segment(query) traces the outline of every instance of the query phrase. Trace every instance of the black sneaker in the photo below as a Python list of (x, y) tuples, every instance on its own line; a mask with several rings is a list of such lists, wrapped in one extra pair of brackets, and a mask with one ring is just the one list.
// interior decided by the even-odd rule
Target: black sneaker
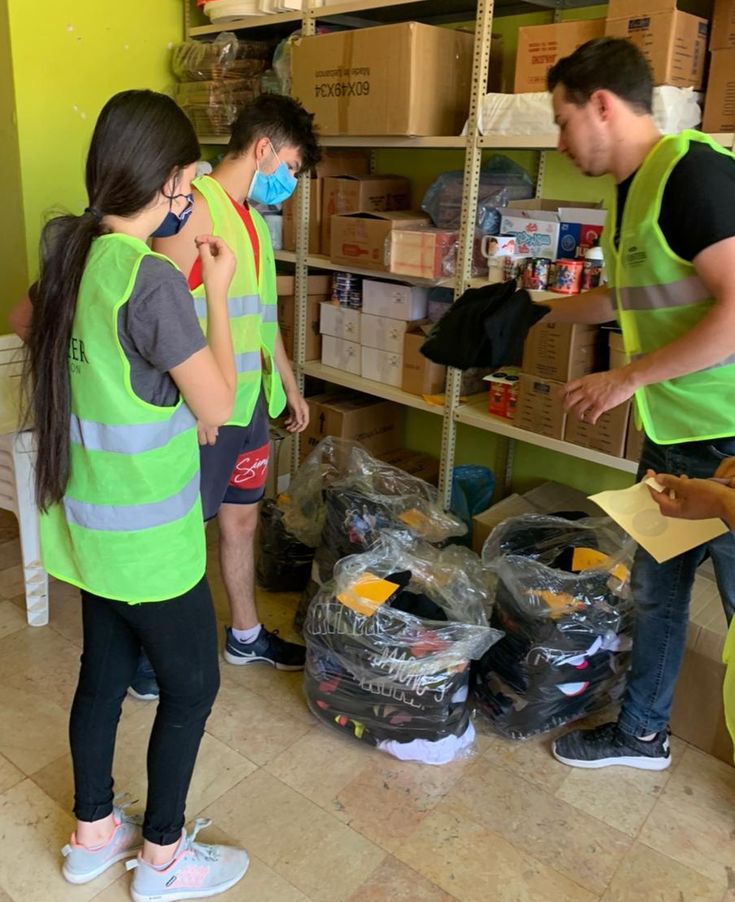
[(306, 650), (304, 646), (285, 641), (278, 634), (278, 630), (269, 631), (263, 626), (257, 639), (249, 643), (240, 642), (234, 636), (231, 628), (225, 627), (226, 639), (224, 653), (225, 660), (230, 664), (241, 665), (259, 662), (265, 662), (270, 664), (278, 670), (287, 671), (299, 671), (304, 669)]
[(651, 741), (644, 741), (625, 734), (616, 723), (609, 723), (590, 730), (576, 730), (557, 739), (552, 746), (552, 753), (557, 760), (569, 766), (592, 769), (616, 765), (654, 771), (664, 770), (670, 766), (671, 757), (667, 730), (660, 731)]
[(159, 697), (159, 688), (153, 668), (146, 654), (141, 650), (137, 671), (128, 689), (128, 694), (139, 700), (148, 701), (157, 700)]

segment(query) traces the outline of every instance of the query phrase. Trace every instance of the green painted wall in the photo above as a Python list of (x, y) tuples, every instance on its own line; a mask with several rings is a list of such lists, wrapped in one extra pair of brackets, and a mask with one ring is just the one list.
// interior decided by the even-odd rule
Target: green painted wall
[[(183, 38), (183, 16), (181, 0), (76, 0), (72, 3), (44, 2), (41, 16), (39, 6), (23, 0), (6, 0), (12, 61), (11, 78), (3, 71), (0, 78), (0, 112), (3, 141), (0, 162), (6, 162), (6, 104), (17, 110), (17, 140), (20, 155), (13, 169), (14, 191), (21, 205), (24, 224), (18, 222), (18, 235), (23, 234), (23, 249), (16, 247), (8, 270), (4, 272), (6, 285), (10, 279), (14, 290), (1, 298), (0, 317), (4, 316), (20, 292), (37, 273), (37, 245), (42, 224), (53, 209), (62, 208), (78, 214), (86, 204), (83, 175), (86, 152), (97, 115), (108, 98), (120, 90), (132, 88), (168, 89), (173, 81), (169, 71), (170, 46)], [(0, 66), (4, 65), (3, 37), (8, 30), (0, 16)], [(14, 101), (7, 88), (14, 84)]]
[(13, 58), (11, 52), (8, 12), (5, 0), (0, 0), (0, 195), (4, 200), (3, 218), (4, 222), (3, 238), (0, 242), (0, 271), (3, 275), (4, 287), (0, 300), (0, 334), (8, 332), (7, 313), (15, 300), (28, 285), (25, 243), (25, 225), (20, 178), (20, 158), (17, 128), (13, 70)]

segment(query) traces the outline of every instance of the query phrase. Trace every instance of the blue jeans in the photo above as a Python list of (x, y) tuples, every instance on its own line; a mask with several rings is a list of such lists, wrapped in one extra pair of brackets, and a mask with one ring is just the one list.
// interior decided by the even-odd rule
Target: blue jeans
[[(639, 737), (664, 729), (667, 725), (672, 704), (674, 688), (685, 650), (691, 592), (697, 568), (708, 556), (712, 558), (718, 586), (728, 621), (735, 615), (735, 536), (729, 533), (660, 565), (642, 548), (637, 549), (632, 572), (632, 591), (636, 606), (636, 621), (630, 674), (618, 724), (626, 734)], [(704, 478), (712, 476), (723, 458), (735, 456), (735, 437), (711, 442), (695, 442), (662, 446), (645, 439), (638, 475), (639, 480), (649, 468), (657, 472)]]

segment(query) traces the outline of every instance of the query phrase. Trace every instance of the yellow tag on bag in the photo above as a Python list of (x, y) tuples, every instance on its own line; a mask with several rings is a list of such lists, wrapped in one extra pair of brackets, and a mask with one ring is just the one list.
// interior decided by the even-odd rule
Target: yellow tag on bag
[(369, 617), (374, 615), (377, 609), (381, 606), (401, 587), (397, 584), (381, 578), (369, 572), (365, 572), (343, 592), (337, 595), (337, 600), (341, 603), (357, 613)]

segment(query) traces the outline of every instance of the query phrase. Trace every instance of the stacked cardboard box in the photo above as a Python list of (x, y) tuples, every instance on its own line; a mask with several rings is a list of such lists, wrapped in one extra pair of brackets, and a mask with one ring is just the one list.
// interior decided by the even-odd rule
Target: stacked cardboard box
[(571, 54), (580, 46), (590, 40), (604, 36), (605, 26), (603, 18), (543, 25), (522, 27), (518, 29), (518, 45), (515, 74), (514, 93), (546, 91), (546, 80), (549, 69), (560, 59)]
[[(306, 324), (305, 360), (319, 360), (321, 355), (321, 343), (319, 323), (320, 304), (330, 296), (330, 278), (326, 276), (308, 276)], [(293, 276), (278, 275), (277, 280), (278, 308), (278, 322), (285, 349), (289, 359), (294, 360), (295, 320), (295, 281)]]
[(735, 0), (716, 0), (714, 10), (710, 43), (711, 59), (702, 129), (714, 133), (735, 131)]
[(358, 441), (375, 457), (400, 447), (402, 442), (402, 410), (399, 405), (357, 393), (333, 392), (309, 397), (310, 424), (301, 436), (300, 453), (302, 462), (323, 438), (330, 436)]
[(389, 282), (365, 280), (363, 284), (362, 335), (362, 376), (395, 386), (416, 394), (430, 394), (443, 389), (445, 368), (434, 365), (420, 354), (420, 347), (425, 337), (423, 327), (427, 325), (428, 289)]
[[(368, 175), (370, 166), (368, 153), (360, 150), (325, 150), (323, 157), (316, 169), (315, 176), (308, 181), (311, 189), (309, 237), (308, 248), (310, 254), (329, 254), (329, 244), (324, 245), (321, 239), (324, 183), (327, 178), (339, 176), (355, 176)], [(283, 249), (293, 251), (296, 246), (296, 197), (294, 196), (283, 203)]]
[(471, 85), (471, 73), (474, 36), (463, 31), (409, 22), (298, 38), (292, 45), (292, 92), (315, 116), (315, 123), (322, 135), (459, 135), (467, 117)]
[(703, 84), (707, 47), (708, 23), (705, 19), (677, 9), (675, 0), (610, 0), (605, 29), (605, 35), (627, 38), (639, 47), (651, 66), (655, 84), (701, 89)]

